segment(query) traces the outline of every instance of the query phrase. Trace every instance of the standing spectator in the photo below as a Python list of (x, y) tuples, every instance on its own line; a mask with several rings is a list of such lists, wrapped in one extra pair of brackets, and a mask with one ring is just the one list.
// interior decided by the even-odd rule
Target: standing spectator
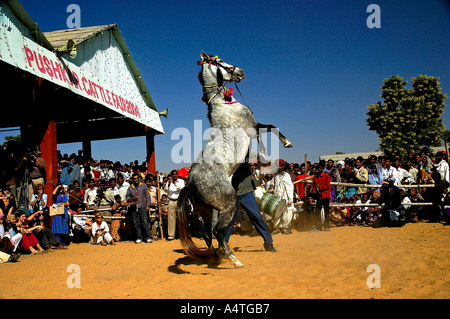
[(157, 193), (158, 191), (154, 184), (153, 176), (151, 174), (147, 174), (145, 177), (144, 181), (148, 188), (149, 196), (150, 194), (151, 204), (149, 210), (149, 228), (152, 235), (153, 236), (157, 237), (157, 235), (159, 227), (159, 221), (157, 207), (158, 198), (157, 197)]
[(128, 203), (132, 199), (136, 200), (136, 204), (130, 204), (130, 208), (135, 229), (136, 233), (136, 239), (135, 243), (138, 244), (144, 240), (148, 243), (152, 243), (152, 239), (150, 235), (148, 224), (148, 212), (150, 205), (151, 201), (147, 185), (140, 181), (139, 173), (133, 173), (132, 177), (131, 179), (132, 183), (128, 189), (126, 197)]
[(278, 168), (278, 172), (274, 179), (274, 194), (279, 197), (285, 200), (287, 204), (287, 207), (285, 211), (282, 215), (279, 227), (282, 234), (289, 234), (293, 232), (289, 228), (292, 220), (295, 209), (293, 202), (294, 198), (294, 188), (291, 176), (286, 170), (290, 170), (290, 166), (282, 159), (277, 160), (277, 161)]
[(111, 164), (104, 160), (100, 162), (100, 176), (99, 178), (104, 181), (107, 181), (112, 179), (116, 176), (114, 176), (114, 172), (111, 167)]
[(408, 173), (412, 175), (412, 183), (416, 183), (418, 179), (418, 169), (414, 167), (414, 163), (413, 162), (409, 157), (406, 161), (406, 165), (405, 169)]
[(93, 179), (93, 175), (91, 170), (91, 166), (90, 166), (88, 161), (85, 161), (82, 168), (80, 171), (80, 178), (81, 178), (80, 182), (82, 185), (87, 184), (89, 184), (90, 180)]
[(439, 174), (440, 174), (441, 179), (445, 182), (450, 183), (449, 165), (448, 164), (444, 159), (444, 153), (440, 151), (436, 153), (435, 158), (435, 162), (434, 166)]
[[(368, 181), (370, 185), (380, 185), (381, 179), (378, 169), (378, 166), (376, 165), (372, 165), (371, 168), (371, 172), (368, 177)], [(377, 189), (375, 190), (379, 192), (379, 189)]]
[[(127, 208), (127, 203), (121, 200), (121, 199), (120, 195), (115, 195), (115, 201), (111, 207), (111, 212), (114, 218), (115, 217), (125, 217)], [(111, 235), (116, 242), (120, 241), (121, 237), (121, 233), (125, 232), (126, 229), (125, 229), (123, 221), (119, 219), (113, 219), (111, 222), (111, 229), (110, 231)]]
[(43, 211), (47, 206), (47, 202), (48, 196), (44, 192), (44, 186), (43, 184), (39, 184), (34, 187), (34, 194), (32, 195), (30, 205), (33, 211), (35, 212), (39, 211)]
[[(33, 187), (39, 184), (44, 184), (45, 186), (46, 180), (45, 161), (40, 157), (40, 153), (36, 151), (36, 154), (31, 155), (29, 161), (30, 159), (30, 176), (32, 183)], [(31, 197), (32, 191), (32, 190), (31, 190), (30, 195)]]
[[(356, 160), (356, 178), (361, 184), (365, 184), (368, 182), (369, 176), (368, 171), (363, 165), (364, 160), (360, 155)], [(367, 192), (367, 188), (361, 187), (359, 187), (358, 191), (358, 195), (361, 195)]]
[(394, 185), (398, 185), (398, 181), (397, 172), (396, 168), (392, 165), (394, 163), (393, 162), (390, 158), (386, 158), (385, 161), (386, 164), (384, 176), (383, 177), (383, 181), (390, 182), (394, 183), (392, 184)]
[[(315, 213), (315, 225), (312, 231), (322, 231), (322, 225), (326, 231), (330, 231), (329, 224), (329, 215), (330, 213), (329, 208), (329, 204), (331, 196), (331, 186), (330, 184), (331, 180), (329, 174), (323, 172), (325, 164), (322, 160), (318, 165), (318, 171), (313, 179), (313, 183), (318, 194)], [(321, 212), (322, 208), (324, 208), (324, 220), (322, 223)]]
[(64, 214), (58, 215), (54, 215), (52, 218), (52, 232), (59, 238), (59, 242), (67, 246), (70, 242), (69, 237), (69, 220), (68, 207), (69, 205), (67, 192), (66, 188), (62, 185), (58, 185), (55, 189), (53, 193), (54, 201), (55, 205), (59, 206), (64, 208)]
[(414, 178), (412, 174), (402, 167), (402, 163), (399, 158), (395, 160), (395, 165), (397, 172), (396, 177), (397, 175), (397, 185), (401, 185), (405, 184), (409, 185), (413, 183), (414, 182)]
[(421, 163), (419, 166), (419, 172), (418, 183), (421, 184), (426, 183), (428, 179), (429, 178), (430, 178), (432, 173), (431, 168), (432, 168), (431, 161), (428, 157), (429, 156), (423, 156), (421, 162)]
[(119, 173), (117, 178), (118, 182), (119, 195), (120, 195), (122, 201), (126, 201), (126, 195), (128, 188), (130, 185), (125, 179), (123, 175), (120, 173)]
[(84, 200), (83, 192), (80, 186), (80, 182), (78, 180), (74, 180), (72, 184), (73, 185), (73, 189), (69, 192), (69, 209), (73, 210), (74, 211), (85, 208), (85, 203), (84, 205), (83, 198)]
[(59, 180), (62, 185), (64, 185), (69, 186), (71, 182), (70, 179), (69, 175), (71, 171), (71, 166), (68, 161), (62, 160), (60, 163), (60, 167), (58, 170), (60, 176)]
[(89, 182), (89, 188), (85, 190), (84, 199), (84, 205), (85, 203), (87, 209), (93, 209), (93, 208), (96, 204), (97, 192), (97, 188), (95, 185), (95, 181), (92, 179), (90, 179)]
[(69, 178), (71, 184), (72, 183), (75, 181), (80, 181), (81, 168), (77, 161), (77, 156), (73, 154), (70, 158), (70, 160), (69, 162), (71, 166), (71, 170), (69, 174)]
[(176, 229), (177, 204), (177, 201), (181, 190), (185, 185), (184, 179), (178, 178), (178, 174), (177, 170), (172, 170), (170, 174), (172, 178), (168, 183), (165, 189), (168, 195), (169, 200), (168, 213), (168, 241), (175, 239)]
[[(305, 174), (305, 165), (304, 163), (300, 165), (300, 171), (298, 175), (296, 177), (296, 181), (297, 183), (295, 184), (297, 193), (300, 201), (304, 201), (306, 200), (305, 187), (305, 177), (306, 179), (306, 193), (310, 193), (309, 189), (311, 184), (307, 184), (309, 180), (312, 180), (312, 176), (307, 173)], [(303, 182), (298, 182), (301, 181)]]

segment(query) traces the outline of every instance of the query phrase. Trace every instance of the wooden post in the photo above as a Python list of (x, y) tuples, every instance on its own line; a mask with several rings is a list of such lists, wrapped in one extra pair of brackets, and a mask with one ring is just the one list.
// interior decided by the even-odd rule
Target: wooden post
[[(90, 140), (83, 140), (82, 143), (83, 156), (85, 159), (86, 160), (92, 157), (92, 153), (91, 142)], [(84, 163), (80, 163), (78, 164), (82, 164)]]
[(447, 163), (449, 163), (450, 158), (449, 149), (448, 143), (446, 140), (445, 142), (446, 158)]
[(154, 135), (155, 136), (154, 130), (147, 128), (146, 129), (146, 147), (148, 164), (147, 165), (147, 172), (151, 172), (154, 176), (156, 174), (156, 170), (155, 151)]
[(307, 182), (307, 171), (308, 167), (307, 160), (307, 154), (305, 154), (305, 164), (304, 181), (304, 198), (306, 198), (307, 185), (306, 180)]
[(41, 157), (45, 160), (46, 181), (45, 190), (44, 190), (48, 197), (47, 202), (47, 206), (53, 205), (53, 200), (52, 195), (54, 188), (58, 181), (57, 164), (57, 141), (56, 122), (50, 120), (40, 145)]

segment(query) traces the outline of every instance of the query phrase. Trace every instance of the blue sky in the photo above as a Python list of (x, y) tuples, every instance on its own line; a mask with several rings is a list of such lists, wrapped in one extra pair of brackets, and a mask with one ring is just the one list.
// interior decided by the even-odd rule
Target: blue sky
[[(238, 87), (259, 122), (274, 124), (294, 145), (294, 149), (280, 149), (280, 156), (290, 162), (303, 162), (305, 154), (314, 162), (322, 154), (365, 152), (375, 151), (378, 147), (378, 136), (367, 128), (366, 121), (367, 105), (378, 102), (383, 79), (395, 75), (401, 75), (410, 83), (412, 77), (422, 74), (440, 77), (443, 92), (450, 95), (450, 5), (448, 1), (429, 0), (361, 1), (272, 1), (258, 0), (222, 1), (174, 1), (41, 1), (21, 0), (21, 4), (44, 32), (67, 28), (67, 6), (74, 2), (81, 7), (81, 27), (117, 23), (142, 75), (158, 110), (169, 108), (169, 119), (161, 118), (166, 134), (155, 136), (157, 170), (165, 172), (186, 165), (173, 163), (170, 156), (172, 148), (178, 141), (171, 140), (171, 132), (180, 126), (193, 130), (195, 120), (202, 120), (204, 130), (208, 127), (206, 106), (201, 101), (201, 87), (197, 79), (199, 68), (196, 63), (202, 50), (219, 55), (223, 59), (244, 69), (246, 77)], [(93, 158), (125, 162), (145, 159), (145, 138), (92, 142)], [(370, 14), (365, 11), (371, 3), (378, 4), (381, 10), (381, 29), (369, 29), (365, 21)], [(62, 153), (76, 152), (82, 144), (58, 145)], [(445, 125), (450, 129), (450, 111), (444, 113)], [(0, 138), (13, 132), (1, 133)], [(242, 101), (236, 91), (235, 96)]]

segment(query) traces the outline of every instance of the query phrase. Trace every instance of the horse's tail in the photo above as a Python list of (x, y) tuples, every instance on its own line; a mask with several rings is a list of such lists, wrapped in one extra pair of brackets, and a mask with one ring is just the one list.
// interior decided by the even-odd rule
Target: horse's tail
[(179, 238), (183, 247), (183, 248), (187, 255), (195, 259), (206, 261), (211, 261), (217, 258), (212, 247), (203, 248), (196, 245), (193, 240), (188, 228), (188, 219), (187, 215), (191, 212), (191, 206), (189, 200), (189, 198), (193, 190), (191, 185), (188, 185), (182, 189), (179, 196), (177, 204), (177, 212), (178, 216), (177, 220), (179, 233)]

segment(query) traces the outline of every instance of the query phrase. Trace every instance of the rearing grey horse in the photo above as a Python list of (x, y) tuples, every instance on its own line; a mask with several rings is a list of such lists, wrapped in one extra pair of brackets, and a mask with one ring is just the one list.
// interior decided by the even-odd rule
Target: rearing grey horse
[[(206, 261), (217, 261), (221, 258), (214, 250), (212, 243), (212, 234), (229, 259), (236, 267), (244, 266), (236, 257), (224, 239), (226, 230), (236, 209), (237, 198), (236, 193), (231, 183), (231, 177), (240, 164), (244, 162), (249, 150), (251, 139), (256, 136), (260, 142), (259, 135), (260, 129), (275, 129), (273, 125), (260, 124), (256, 121), (250, 109), (226, 94), (225, 82), (239, 82), (246, 77), (243, 70), (227, 63), (215, 56), (210, 56), (202, 51), (199, 64), (202, 68), (198, 76), (203, 89), (203, 98), (208, 107), (208, 117), (211, 127), (211, 134), (202, 151), (191, 166), (186, 185), (181, 191), (178, 201), (178, 223), (180, 240), (187, 255), (194, 258)], [(193, 241), (188, 229), (188, 216), (193, 208), (203, 219), (203, 237), (207, 245), (206, 248), (199, 247)], [(272, 133), (277, 134), (284, 147), (292, 147), (292, 144), (281, 134), (276, 130)], [(213, 212), (217, 212), (217, 216), (213, 217)]]

